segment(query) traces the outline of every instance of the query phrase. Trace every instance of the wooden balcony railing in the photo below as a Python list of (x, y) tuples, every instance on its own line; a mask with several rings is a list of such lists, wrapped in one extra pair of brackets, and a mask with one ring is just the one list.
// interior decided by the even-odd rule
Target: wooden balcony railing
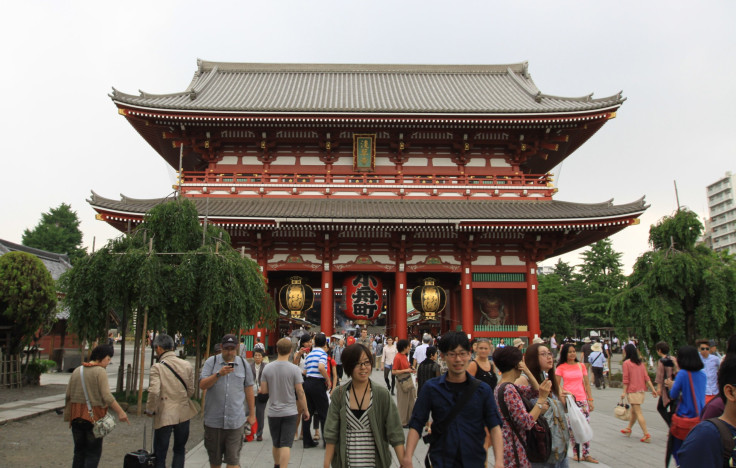
[(203, 195), (246, 196), (267, 196), (271, 194), (283, 195), (285, 191), (291, 194), (319, 191), (327, 196), (354, 193), (361, 195), (390, 196), (435, 195), (453, 193), (467, 197), (478, 196), (516, 196), (551, 197), (556, 190), (552, 185), (552, 177), (548, 174), (490, 175), (481, 176), (471, 175), (380, 175), (359, 173), (343, 175), (280, 173), (266, 174), (240, 173), (184, 172), (180, 181), (182, 192), (191, 196)]

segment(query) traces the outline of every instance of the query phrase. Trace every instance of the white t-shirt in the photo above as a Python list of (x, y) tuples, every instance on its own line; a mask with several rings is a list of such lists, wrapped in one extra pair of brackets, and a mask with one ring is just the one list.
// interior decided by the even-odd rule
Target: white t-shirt
[(414, 358), (416, 362), (417, 366), (423, 362), (426, 358), (426, 351), (429, 345), (423, 343), (416, 348), (414, 354)]
[(555, 338), (553, 337), (551, 337), (550, 340), (550, 345), (551, 349), (556, 349), (557, 347), (557, 342)]

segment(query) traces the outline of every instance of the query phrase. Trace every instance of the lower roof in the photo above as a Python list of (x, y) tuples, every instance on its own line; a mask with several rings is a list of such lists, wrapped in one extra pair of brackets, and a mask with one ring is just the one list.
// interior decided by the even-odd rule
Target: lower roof
[[(345, 223), (442, 223), (518, 223), (587, 221), (592, 222), (624, 218), (636, 218), (648, 208), (643, 198), (627, 204), (614, 205), (612, 200), (600, 203), (588, 204), (551, 200), (478, 200), (458, 199), (454, 200), (438, 199), (370, 199), (362, 198), (348, 199), (326, 198), (260, 198), (188, 197), (195, 205), (201, 217), (205, 215), (219, 220), (273, 222), (324, 223), (328, 222)], [(98, 211), (137, 218), (157, 205), (173, 198), (135, 199), (124, 196), (117, 200), (102, 197), (93, 192), (88, 202)]]

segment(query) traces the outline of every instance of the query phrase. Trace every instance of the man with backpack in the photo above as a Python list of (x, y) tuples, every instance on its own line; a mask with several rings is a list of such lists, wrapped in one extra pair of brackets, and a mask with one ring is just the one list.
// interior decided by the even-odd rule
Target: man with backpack
[(692, 429), (678, 452), (680, 468), (725, 467), (736, 466), (736, 455), (734, 451), (736, 434), (736, 357), (728, 355), (722, 363), (718, 372), (718, 380), (719, 396), (725, 403), (725, 409), (720, 418), (714, 418), (703, 421)]

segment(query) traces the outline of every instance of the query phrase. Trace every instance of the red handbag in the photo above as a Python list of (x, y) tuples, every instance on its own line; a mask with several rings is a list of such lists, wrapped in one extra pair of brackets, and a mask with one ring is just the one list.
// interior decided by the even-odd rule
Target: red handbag
[(670, 429), (671, 434), (678, 439), (683, 440), (685, 439), (692, 428), (700, 422), (700, 417), (691, 374), (688, 370), (688, 374), (694, 406), (696, 413), (696, 417), (690, 418), (680, 416), (675, 413), (672, 417)]

